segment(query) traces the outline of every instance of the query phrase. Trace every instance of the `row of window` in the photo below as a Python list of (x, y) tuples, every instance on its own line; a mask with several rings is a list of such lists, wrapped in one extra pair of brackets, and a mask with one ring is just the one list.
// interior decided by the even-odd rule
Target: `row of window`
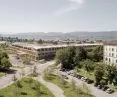
[(60, 47), (58, 48), (46, 48), (38, 49), (38, 51), (49, 51), (54, 50), (63, 49), (67, 47)]
[(117, 53), (117, 48), (105, 48), (106, 51), (114, 51), (112, 52), (116, 51)]
[(117, 53), (105, 53), (105, 56), (113, 57), (117, 57)]
[[(105, 58), (105, 61), (111, 63), (112, 62), (111, 58)], [(116, 58), (115, 63), (117, 63), (117, 59)]]

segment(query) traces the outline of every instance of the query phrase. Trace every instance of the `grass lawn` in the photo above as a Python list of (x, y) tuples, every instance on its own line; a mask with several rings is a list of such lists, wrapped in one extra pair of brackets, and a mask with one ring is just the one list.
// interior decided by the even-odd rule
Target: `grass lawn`
[(63, 80), (61, 80), (63, 79), (58, 76), (53, 74), (47, 74), (49, 75), (46, 74), (44, 78), (46, 81), (51, 82), (57, 85), (64, 91), (64, 95), (67, 97), (93, 97), (89, 94), (89, 90), (85, 88), (80, 88), (76, 87), (74, 83), (69, 83)]
[(0, 91), (0, 97), (54, 97), (52, 93), (44, 86), (37, 81), (32, 79), (33, 78), (23, 78), (19, 81), (18, 81), (11, 85), (1, 90)]
[(108, 85), (110, 88), (117, 92), (117, 86), (109, 85)]
[(77, 73), (90, 79), (94, 80), (94, 73), (92, 72), (88, 72), (85, 70), (81, 68), (82, 69), (77, 69)]
[(0, 72), (0, 77), (4, 76), (6, 74), (4, 72)]

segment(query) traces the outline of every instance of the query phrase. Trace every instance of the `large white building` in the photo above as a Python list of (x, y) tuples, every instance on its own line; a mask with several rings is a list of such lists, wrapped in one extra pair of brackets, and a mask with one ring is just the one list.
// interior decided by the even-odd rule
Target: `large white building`
[(103, 55), (104, 59), (104, 62), (108, 64), (112, 64), (117, 65), (117, 40), (110, 40), (112, 41), (108, 41), (104, 43), (104, 57)]

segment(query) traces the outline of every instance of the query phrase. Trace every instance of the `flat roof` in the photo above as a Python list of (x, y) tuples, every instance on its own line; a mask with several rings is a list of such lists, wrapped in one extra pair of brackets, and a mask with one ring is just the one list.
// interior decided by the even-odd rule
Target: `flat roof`
[(35, 49), (49, 48), (63, 47), (72, 46), (89, 46), (100, 45), (104, 45), (102, 43), (98, 43), (88, 44), (90, 43), (84, 44), (76, 44), (62, 45), (43, 45), (31, 44), (18, 42), (16, 42), (11, 45), (18, 45), (24, 47)]
[(104, 44), (105, 45), (117, 45), (117, 40), (107, 40), (109, 41), (105, 41)]

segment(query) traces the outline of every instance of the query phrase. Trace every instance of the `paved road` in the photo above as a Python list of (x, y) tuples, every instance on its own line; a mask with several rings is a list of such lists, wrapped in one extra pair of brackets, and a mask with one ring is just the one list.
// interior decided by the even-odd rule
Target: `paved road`
[[(7, 74), (7, 75), (0, 78), (0, 89), (1, 89), (13, 83), (14, 81), (13, 82), (14, 79), (14, 75), (15, 75), (16, 78), (18, 79), (22, 77), (22, 70), (17, 70), (15, 74), (9, 74)], [(31, 67), (27, 67), (23, 69), (23, 73), (24, 71), (26, 76), (27, 75), (31, 73), (30, 70), (30, 68), (34, 67), (33, 66)]]

